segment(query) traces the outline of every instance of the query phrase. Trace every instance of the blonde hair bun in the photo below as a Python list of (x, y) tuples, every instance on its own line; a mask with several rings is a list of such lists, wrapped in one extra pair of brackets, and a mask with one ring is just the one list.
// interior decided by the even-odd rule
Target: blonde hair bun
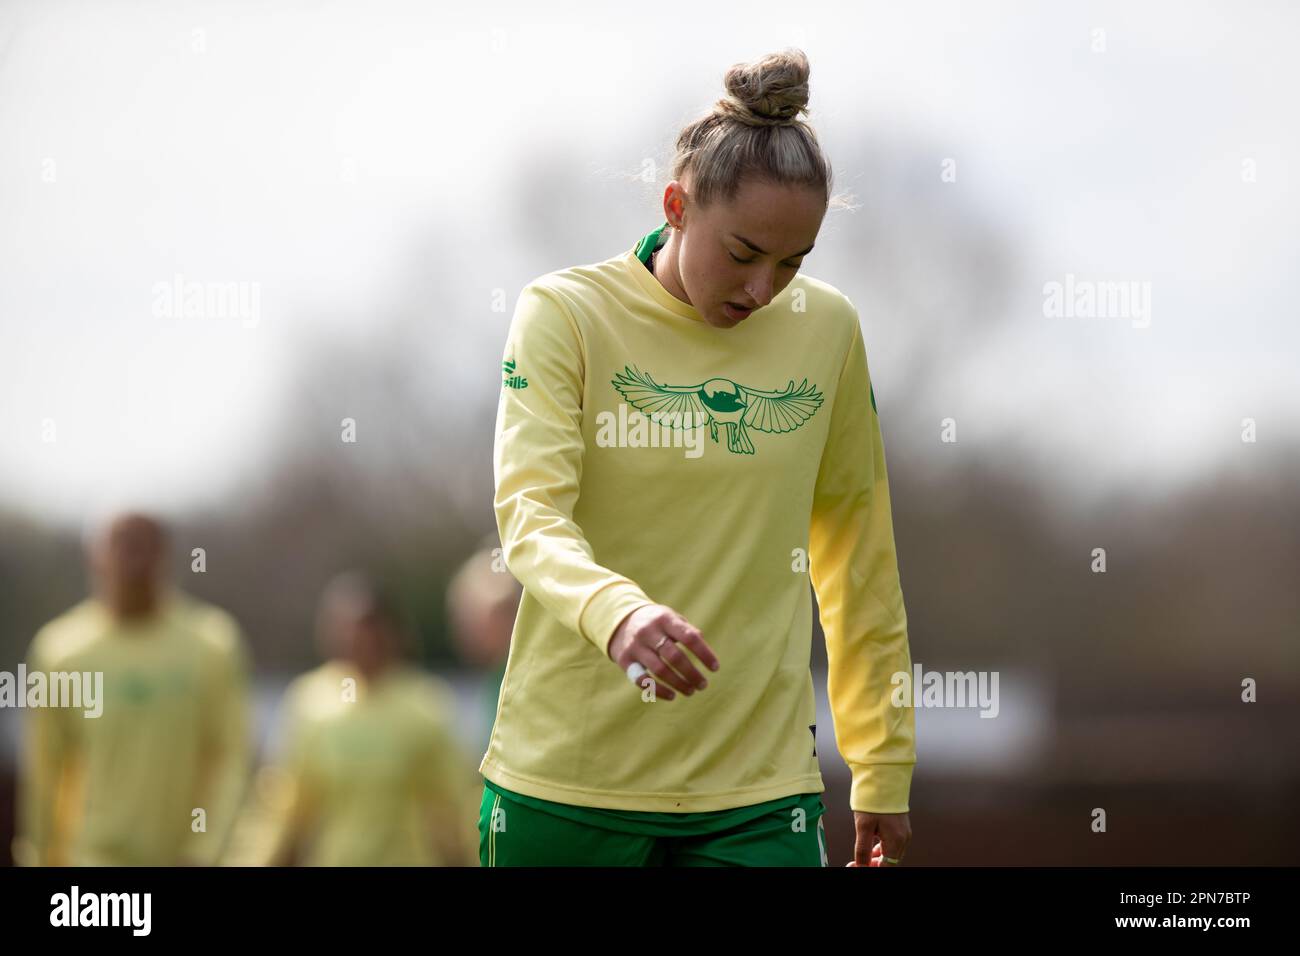
[(800, 50), (792, 48), (767, 55), (751, 63), (738, 63), (729, 68), (724, 79), (727, 96), (717, 102), (716, 111), (746, 125), (757, 126), (791, 125), (797, 122), (799, 114), (806, 111), (809, 98), (809, 83), (810, 67), (806, 55)]
[(808, 187), (822, 191), (829, 204), (833, 170), (819, 145), (815, 131), (799, 114), (806, 111), (809, 98), (809, 61), (800, 49), (788, 48), (748, 63), (734, 64), (725, 73), (726, 96), (679, 132), (671, 167), (671, 178), (689, 183), (693, 202), (698, 209), (733, 200), (747, 177), (782, 185)]

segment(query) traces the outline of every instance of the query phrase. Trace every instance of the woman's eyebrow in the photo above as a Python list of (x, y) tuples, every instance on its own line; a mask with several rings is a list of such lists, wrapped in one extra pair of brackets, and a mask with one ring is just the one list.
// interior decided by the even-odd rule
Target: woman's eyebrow
[[(736, 234), (732, 234), (734, 238), (740, 241), (756, 253), (766, 255), (765, 251), (749, 240)], [(785, 258), (804, 255), (811, 251), (815, 247), (815, 243), (803, 250)]]

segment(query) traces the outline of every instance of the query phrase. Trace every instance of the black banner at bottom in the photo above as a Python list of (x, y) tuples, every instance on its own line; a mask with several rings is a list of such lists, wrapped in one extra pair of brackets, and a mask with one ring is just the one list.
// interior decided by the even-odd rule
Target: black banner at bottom
[(900, 867), (881, 869), (625, 869), (15, 869), (0, 871), (0, 914), (6, 939), (75, 937), (75, 943), (127, 943), (147, 939), (179, 943), (323, 943), (401, 946), (480, 936), (486, 942), (585, 939), (606, 925), (611, 944), (675, 945), (719, 933), (801, 931), (861, 937), (867, 948), (886, 939), (918, 946), (927, 942), (1052, 941), (1101, 935), (1149, 941), (1172, 937), (1181, 944), (1195, 938), (1230, 944), (1246, 932), (1286, 933), (1296, 868), (1008, 868)]

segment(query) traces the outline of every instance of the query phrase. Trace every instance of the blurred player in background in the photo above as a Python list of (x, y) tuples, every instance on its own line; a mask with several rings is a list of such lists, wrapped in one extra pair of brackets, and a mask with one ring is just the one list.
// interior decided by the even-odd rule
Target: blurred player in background
[(404, 631), (394, 604), (365, 575), (349, 571), (333, 579), (322, 594), (316, 632), (327, 662), (292, 681), (283, 699), (275, 758), (259, 772), (253, 796), (226, 861), (234, 865), (398, 866), (477, 865), (475, 814), (479, 781), (474, 765), (454, 734), (454, 694), (444, 681), (402, 661)]
[(452, 632), (460, 657), (483, 674), (480, 692), (483, 723), (478, 740), (480, 754), (485, 751), (495, 716), (522, 587), (506, 567), (496, 537), (492, 535), (485, 539), (480, 548), (464, 562), (449, 584), (447, 596), (448, 615)]
[(223, 610), (183, 594), (166, 581), (168, 538), (160, 522), (141, 513), (119, 514), (91, 536), (87, 550), (95, 594), (44, 626), (32, 641), (27, 660), (28, 671), (102, 673), (102, 715), (90, 718), (80, 709), (45, 707), (26, 710), (13, 857), (18, 865), (162, 865), (216, 863), (246, 784), (249, 758), (245, 644), (235, 620)]

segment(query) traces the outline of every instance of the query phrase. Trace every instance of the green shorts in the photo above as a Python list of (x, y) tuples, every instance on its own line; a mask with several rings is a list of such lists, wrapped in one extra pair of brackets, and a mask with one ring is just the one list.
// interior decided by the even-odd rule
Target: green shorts
[(562, 804), (522, 795), (488, 782), (484, 787), (479, 820), (481, 866), (828, 866), (821, 794), (804, 793), (735, 809), (696, 813), (668, 813), (625, 811)]

